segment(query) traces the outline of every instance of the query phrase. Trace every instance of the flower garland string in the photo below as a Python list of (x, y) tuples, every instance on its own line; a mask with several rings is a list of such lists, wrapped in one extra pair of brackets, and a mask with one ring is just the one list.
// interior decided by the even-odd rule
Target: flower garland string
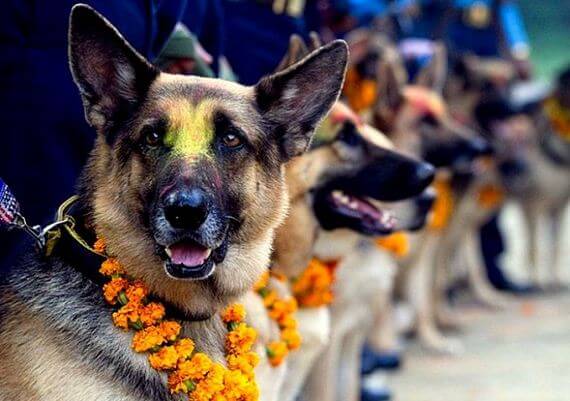
[[(107, 303), (118, 308), (112, 315), (114, 325), (123, 330), (136, 330), (132, 340), (133, 351), (140, 353), (149, 353), (148, 357), (151, 368), (168, 374), (168, 385), (171, 393), (185, 393), (190, 401), (258, 401), (259, 392), (254, 375), (254, 369), (259, 361), (258, 355), (251, 351), (257, 336), (256, 331), (244, 322), (246, 313), (242, 305), (234, 304), (225, 309), (221, 317), (228, 330), (225, 341), (226, 361), (227, 367), (214, 361), (204, 353), (196, 352), (194, 342), (189, 338), (180, 337), (181, 326), (178, 322), (165, 319), (165, 308), (161, 303), (148, 301), (148, 288), (140, 281), (129, 278), (116, 258), (109, 257), (101, 264), (100, 273), (111, 279), (103, 287), (103, 294)], [(98, 239), (94, 246), (94, 250), (105, 254), (105, 245), (103, 239)]]
[(447, 227), (455, 205), (455, 201), (449, 178), (444, 178), (436, 177), (433, 184), (436, 194), (436, 198), (432, 208), (430, 220), (428, 224), (429, 228), (433, 230), (441, 230)]
[(301, 336), (297, 329), (297, 321), (294, 317), (298, 307), (296, 299), (292, 297), (286, 299), (280, 298), (276, 291), (269, 288), (269, 280), (271, 276), (281, 281), (285, 278), (274, 273), (273, 275), (268, 269), (261, 277), (255, 285), (254, 290), (263, 300), (264, 305), (268, 312), (269, 317), (276, 322), (280, 330), (280, 339), (270, 342), (266, 347), (266, 354), (271, 365), (275, 367), (281, 365), (289, 352), (298, 349), (301, 344)]
[(331, 304), (334, 298), (332, 288), (335, 281), (335, 270), (338, 263), (337, 261), (327, 263), (313, 258), (307, 267), (300, 276), (291, 279), (292, 285), (292, 292), (296, 299), (299, 306), (304, 307), (319, 307)]
[(399, 231), (384, 237), (379, 237), (374, 240), (375, 244), (380, 248), (388, 251), (398, 258), (402, 258), (406, 256), (409, 252), (409, 247), (410, 247), (408, 235), (404, 232)]
[(555, 132), (563, 138), (568, 141), (570, 141), (570, 111), (561, 105), (558, 99), (554, 97), (552, 97), (545, 101), (544, 106), (545, 113), (546, 113)]

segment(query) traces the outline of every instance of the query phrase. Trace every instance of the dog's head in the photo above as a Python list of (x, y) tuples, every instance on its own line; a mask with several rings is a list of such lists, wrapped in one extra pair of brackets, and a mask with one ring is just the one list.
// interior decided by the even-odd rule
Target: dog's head
[(445, 62), (438, 60), (445, 57), (445, 53), (435, 53), (431, 61), (418, 74), (414, 84), (404, 84), (397, 78), (391, 63), (382, 62), (379, 68), (379, 98), (373, 112), (373, 123), (389, 135), (398, 148), (427, 161), (436, 167), (449, 169), (456, 174), (471, 174), (473, 161), (480, 156), (489, 155), (492, 151), (489, 143), (474, 130), (462, 124), (454, 119), (448, 109), (447, 104), (436, 88), (442, 88), (442, 71)]
[[(423, 191), (432, 182), (434, 171), (429, 164), (415, 160), (398, 152), (383, 134), (371, 127), (359, 122), (358, 117), (338, 102), (317, 133), (314, 148), (307, 153), (291, 161), (287, 166), (287, 181), (291, 198), (291, 207), (287, 219), (278, 229), (275, 242), (275, 257), (277, 266), (287, 268), (289, 273), (299, 273), (312, 255), (319, 230), (347, 229), (358, 235), (376, 236), (389, 234), (396, 231), (418, 228), (425, 220), (431, 206), (430, 200), (425, 198)], [(409, 205), (415, 211), (405, 216), (395, 215), (390, 209), (393, 202), (419, 195), (423, 201)]]
[(319, 49), (285, 70), (262, 79), (253, 88), (213, 79), (173, 75), (160, 73), (131, 47), (110, 23), (88, 6), (81, 5), (73, 8), (70, 21), (69, 48), (71, 69), (82, 96), (87, 120), (98, 131), (97, 141), (83, 180), (83, 190), (92, 210), (92, 223), (99, 234), (105, 237), (109, 251), (118, 258), (130, 274), (146, 281), (154, 293), (182, 306), (199, 316), (209, 316), (223, 303), (249, 289), (267, 264), (274, 229), (283, 219), (288, 204), (282, 165), (308, 148), (315, 128), (337, 98), (342, 84), (347, 58), (347, 48), (343, 41), (337, 41)]

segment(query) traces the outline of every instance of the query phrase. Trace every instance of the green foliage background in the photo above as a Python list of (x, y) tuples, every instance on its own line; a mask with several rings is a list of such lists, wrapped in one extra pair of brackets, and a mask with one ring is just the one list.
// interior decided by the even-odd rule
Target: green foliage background
[(570, 65), (570, 0), (519, 0), (527, 28), (530, 38), (532, 49), (532, 58), (534, 65), (536, 74), (539, 78), (550, 79), (554, 78), (560, 70), (566, 66)]

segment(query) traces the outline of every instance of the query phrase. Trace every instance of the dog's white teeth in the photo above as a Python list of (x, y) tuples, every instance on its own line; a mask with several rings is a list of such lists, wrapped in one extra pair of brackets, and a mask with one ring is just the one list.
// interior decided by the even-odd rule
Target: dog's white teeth
[(212, 251), (212, 249), (209, 249), (206, 251), (205, 258), (206, 259), (211, 255)]
[(165, 250), (166, 253), (169, 258), (173, 257), (172, 256), (172, 253), (169, 247), (166, 247)]
[(338, 199), (338, 200), (342, 199), (343, 195), (342, 191), (338, 190), (334, 190), (332, 193), (333, 198)]
[(358, 209), (358, 203), (355, 201), (353, 201), (348, 204), (348, 206), (349, 208), (354, 210)]

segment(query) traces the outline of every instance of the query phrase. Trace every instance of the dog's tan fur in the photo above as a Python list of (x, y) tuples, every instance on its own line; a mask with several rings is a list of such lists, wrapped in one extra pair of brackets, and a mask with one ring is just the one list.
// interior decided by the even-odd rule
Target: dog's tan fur
[[(131, 276), (145, 281), (153, 295), (177, 307), (190, 320), (182, 322), (183, 334), (193, 339), (198, 349), (217, 361), (224, 362), (225, 327), (219, 316), (222, 307), (242, 297), (252, 286), (269, 261), (274, 230), (284, 218), (288, 200), (282, 164), (288, 159), (304, 152), (310, 142), (313, 129), (337, 98), (342, 85), (347, 55), (346, 45), (338, 42), (316, 51), (294, 66), (263, 80), (254, 88), (216, 80), (160, 74), (132, 49), (109, 23), (87, 6), (75, 6), (72, 15), (70, 33), (70, 54), (72, 71), (83, 96), (86, 118), (99, 134), (86, 170), (81, 198), (88, 210), (86, 225), (105, 238), (108, 253), (114, 255)], [(97, 287), (65, 262), (50, 259), (40, 262), (27, 262), (11, 275), (2, 287), (0, 334), (0, 400), (55, 400), (69, 399), (94, 400), (172, 400), (181, 398), (167, 391), (166, 376), (150, 369), (146, 356), (131, 352), (131, 335), (115, 328)], [(208, 108), (200, 118), (212, 119), (215, 111), (223, 110), (231, 116), (256, 150), (268, 145), (257, 158), (245, 159), (227, 169), (233, 178), (222, 190), (240, 195), (240, 228), (233, 233), (226, 256), (209, 279), (198, 281), (177, 280), (168, 276), (153, 247), (154, 240), (136, 219), (156, 175), (141, 156), (125, 157), (120, 150), (132, 143), (123, 138), (120, 146), (114, 146), (106, 131), (117, 116), (110, 112), (117, 100), (134, 101), (139, 94), (134, 78), (151, 81), (135, 119), (129, 123), (127, 135), (134, 141), (145, 121), (162, 114), (174, 119), (170, 108), (207, 100)], [(280, 154), (270, 146), (272, 125), (284, 117), (287, 123), (281, 127)], [(272, 383), (260, 378), (261, 399), (271, 399)], [(324, 60), (330, 68), (326, 84), (313, 78), (328, 68), (318, 62)], [(172, 170), (189, 175), (194, 165), (181, 163)], [(300, 113), (290, 103), (299, 104), (299, 97), (311, 103)], [(299, 86), (306, 78), (327, 92)], [(99, 74), (116, 79), (113, 85), (97, 81)], [(202, 165), (210, 169), (218, 161), (214, 158)], [(262, 328), (260, 341), (272, 334)], [(307, 66), (305, 78), (301, 74), (289, 79)], [(312, 114), (308, 121), (302, 121), (304, 112)], [(294, 84), (280, 89), (275, 86), (289, 82)], [(296, 133), (287, 130), (297, 123)], [(264, 355), (262, 344), (258, 344), (259, 354)], [(254, 107), (257, 100), (266, 104)]]

